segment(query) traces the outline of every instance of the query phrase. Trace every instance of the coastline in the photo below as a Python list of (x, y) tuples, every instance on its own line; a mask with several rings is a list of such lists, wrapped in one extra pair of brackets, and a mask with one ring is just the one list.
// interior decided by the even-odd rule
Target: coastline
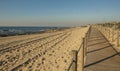
[[(1, 62), (0, 70), (9, 70), (7, 71), (13, 70), (18, 71), (16, 70), (21, 70), (25, 71), (34, 70), (32, 71), (36, 70), (45, 71), (49, 70), (54, 71), (62, 71), (67, 69), (71, 61), (73, 56), (71, 55), (71, 51), (74, 50), (78, 50), (79, 47), (81, 43), (82, 39), (85, 35), (88, 29), (87, 27), (72, 27), (74, 28), (61, 29), (57, 30), (47, 31), (45, 33), (37, 34), (25, 35), (13, 36), (0, 38), (0, 64)], [(80, 63), (81, 63), (81, 60), (77, 61)], [(78, 59), (81, 59), (81, 55), (80, 58)]]
[[(24, 32), (25, 30), (22, 30), (23, 33), (19, 33), (19, 31), (18, 30), (15, 30), (18, 31), (18, 32), (14, 33), (13, 32), (11, 33), (9, 32), (9, 33), (6, 33), (4, 34), (0, 32), (0, 37), (18, 36), (18, 35), (31, 35), (31, 34), (41, 34), (41, 33), (45, 33), (45, 32), (54, 32), (54, 31), (63, 30), (63, 29), (68, 29), (68, 27), (62, 27), (60, 28), (60, 27), (48, 27), (49, 29), (41, 29), (41, 30), (36, 30), (36, 31), (29, 31), (29, 32)], [(25, 28), (25, 27), (21, 27), (21, 28)], [(14, 27), (14, 28), (17, 28), (17, 27)], [(44, 27), (44, 28), (47, 28), (47, 27)], [(4, 28), (3, 26), (2, 28)], [(28, 27), (26, 27), (27, 29)], [(34, 28), (36, 28), (35, 26)], [(38, 29), (39, 27), (37, 27)], [(41, 28), (43, 28), (42, 26)], [(10, 27), (7, 27), (10, 28)], [(9, 29), (7, 30), (8, 31)], [(1, 28), (1, 27), (0, 27)], [(19, 27), (20, 28), (20, 27)], [(29, 28), (30, 28), (30, 27)], [(51, 28), (51, 29), (50, 28)], [(2, 30), (2, 29), (1, 29)]]

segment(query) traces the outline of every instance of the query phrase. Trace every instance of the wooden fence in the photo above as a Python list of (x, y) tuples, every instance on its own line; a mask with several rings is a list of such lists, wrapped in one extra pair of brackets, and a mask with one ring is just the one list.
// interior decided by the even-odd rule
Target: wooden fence
[(72, 59), (70, 64), (67, 70), (68, 71), (78, 71), (78, 56), (78, 54), (81, 50), (82, 52), (82, 57), (81, 55), (82, 60), (82, 64), (81, 65), (82, 69), (80, 70), (79, 71), (84, 71), (84, 66), (86, 58), (87, 44), (88, 39), (90, 35), (91, 30), (91, 26), (89, 26), (89, 28), (86, 34), (85, 33), (85, 37), (84, 37), (82, 42), (78, 50), (74, 50), (72, 51), (73, 53), (73, 59)]
[(115, 45), (115, 46), (119, 47), (120, 46), (120, 42), (118, 41), (120, 41), (119, 37), (120, 39), (120, 32), (117, 28), (117, 25), (113, 25), (112, 27), (108, 27), (111, 25), (107, 26), (104, 26), (101, 24), (97, 25), (94, 25), (94, 27), (98, 29), (109, 41), (114, 43)]

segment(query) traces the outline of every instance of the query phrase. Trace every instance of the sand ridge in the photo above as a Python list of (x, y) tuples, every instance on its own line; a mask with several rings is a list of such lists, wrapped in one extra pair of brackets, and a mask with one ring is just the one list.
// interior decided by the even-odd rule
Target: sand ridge
[[(12, 37), (1, 38), (0, 41), (0, 70), (3, 71), (49, 71), (66, 71), (71, 61), (73, 56), (71, 55), (71, 51), (73, 50), (77, 50), (79, 47), (81, 43), (82, 39), (82, 36), (83, 38), (86, 32), (87, 32), (88, 28), (75, 27), (77, 28), (72, 28), (64, 30), (51, 33), (47, 33), (32, 35), (26, 35)], [(10, 40), (11, 41), (7, 41), (7, 38)], [(2, 43), (3, 42), (5, 43)]]

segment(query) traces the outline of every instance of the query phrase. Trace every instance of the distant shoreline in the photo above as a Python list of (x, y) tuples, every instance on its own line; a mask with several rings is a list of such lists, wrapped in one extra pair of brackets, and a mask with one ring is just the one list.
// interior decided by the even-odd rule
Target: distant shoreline
[[(20, 33), (18, 32), (13, 34), (9, 33), (3, 34), (0, 33), (0, 37), (6, 37), (11, 36), (24, 35), (37, 34), (39, 34), (47, 32), (51, 32), (61, 30), (69, 28), (67, 27), (48, 27), (52, 29), (43, 29), (42, 31), (42, 29), (38, 31), (38, 30), (33, 32), (32, 30), (31, 33), (28, 29), (29, 32)], [(38, 27), (33, 27), (36, 28), (40, 28)], [(24, 26), (23, 28), (25, 28)], [(28, 28), (27, 26), (26, 28)], [(0, 28), (1, 28), (1, 27), (0, 26)], [(29, 28), (30, 28), (30, 27), (29, 26)], [(45, 26), (45, 28), (46, 28), (46, 27)], [(8, 31), (8, 30), (7, 29), (7, 31)]]

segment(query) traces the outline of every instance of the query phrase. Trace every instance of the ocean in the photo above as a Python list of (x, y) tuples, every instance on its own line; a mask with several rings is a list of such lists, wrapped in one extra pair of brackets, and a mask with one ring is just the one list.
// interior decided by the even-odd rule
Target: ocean
[(2, 37), (7, 36), (18, 35), (27, 34), (38, 33), (46, 30), (55, 29), (64, 28), (62, 27), (0, 27), (0, 36), (4, 36)]

